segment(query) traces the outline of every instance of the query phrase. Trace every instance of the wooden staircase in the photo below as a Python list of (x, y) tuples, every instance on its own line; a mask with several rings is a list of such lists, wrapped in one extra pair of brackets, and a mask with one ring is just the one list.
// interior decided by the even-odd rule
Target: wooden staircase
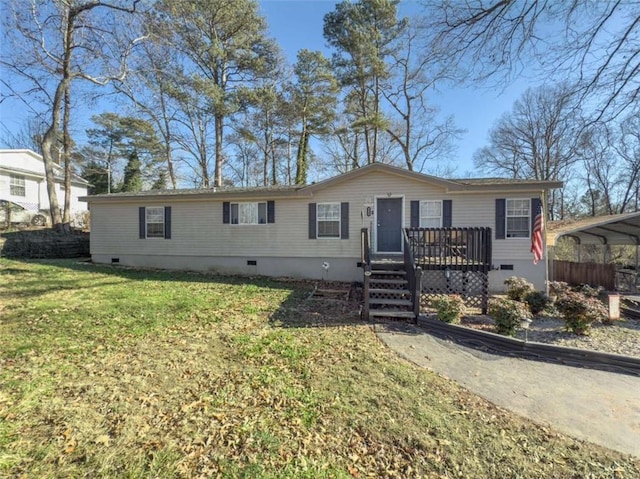
[(403, 262), (379, 262), (373, 261), (368, 279), (368, 287), (365, 292), (365, 314), (368, 312), (368, 317), (379, 317), (412, 319), (416, 318), (406, 270)]

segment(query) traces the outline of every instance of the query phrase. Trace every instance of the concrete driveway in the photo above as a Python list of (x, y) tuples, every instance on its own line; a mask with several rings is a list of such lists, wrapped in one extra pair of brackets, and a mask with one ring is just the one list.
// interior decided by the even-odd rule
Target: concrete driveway
[(433, 337), (417, 326), (399, 322), (374, 325), (376, 333), (385, 344), (403, 358), (455, 381), (469, 390), (499, 406), (528, 418), (540, 424), (548, 425), (565, 434), (615, 450), (640, 457), (640, 377), (507, 357), (486, 353)]

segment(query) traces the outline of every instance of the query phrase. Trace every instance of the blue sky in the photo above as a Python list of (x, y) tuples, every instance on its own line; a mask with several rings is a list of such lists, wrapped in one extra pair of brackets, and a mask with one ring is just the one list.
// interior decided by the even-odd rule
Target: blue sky
[[(487, 144), (488, 131), (494, 123), (504, 112), (508, 111), (529, 85), (526, 81), (522, 80), (504, 89), (491, 89), (484, 85), (474, 88), (447, 87), (438, 92), (433, 92), (432, 102), (439, 106), (443, 115), (454, 115), (457, 127), (467, 130), (458, 144), (456, 176), (461, 176), (473, 170), (472, 156), (475, 151)], [(270, 34), (279, 44), (291, 64), (295, 62), (297, 51), (303, 48), (322, 51), (327, 55), (331, 55), (331, 50), (327, 48), (323, 35), (323, 16), (333, 10), (337, 2), (333, 0), (260, 0), (261, 9), (268, 21)], [(417, 2), (404, 0), (400, 4), (399, 15), (404, 16), (416, 15), (420, 8)], [(471, 172), (477, 176), (478, 172)]]
[[(523, 80), (504, 90), (492, 90), (484, 86), (473, 88), (459, 88), (447, 87), (438, 92), (433, 92), (431, 102), (439, 106), (443, 115), (454, 115), (457, 126), (467, 131), (457, 145), (456, 166), (456, 176), (471, 174), (478, 177), (478, 172), (473, 172), (472, 155), (477, 149), (487, 144), (487, 132), (493, 124), (504, 112), (509, 110), (514, 102), (528, 85)], [(333, 10), (337, 2), (333, 0), (259, 0), (261, 10), (268, 22), (270, 35), (278, 42), (291, 65), (295, 62), (297, 52), (303, 48), (324, 51), (328, 56), (332, 53), (326, 46), (322, 31), (324, 15)], [(17, 100), (9, 100), (0, 104), (0, 138), (4, 136), (5, 130), (15, 132), (20, 130), (32, 114), (24, 104)], [(79, 142), (83, 142), (85, 129), (90, 125), (90, 116), (103, 110), (113, 110), (115, 106), (104, 101), (90, 108), (83, 108), (75, 111), (72, 127), (74, 136)], [(400, 15), (414, 16), (420, 7), (416, 1), (404, 0), (400, 4)]]

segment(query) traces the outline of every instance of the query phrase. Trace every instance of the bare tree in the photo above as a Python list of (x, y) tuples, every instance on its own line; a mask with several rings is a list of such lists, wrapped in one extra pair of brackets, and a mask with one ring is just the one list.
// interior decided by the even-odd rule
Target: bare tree
[[(571, 93), (571, 88), (566, 86), (530, 88), (515, 103), (512, 110), (501, 117), (490, 131), (490, 145), (474, 153), (474, 162), (477, 168), (483, 171), (504, 176), (541, 180), (562, 180), (567, 176), (571, 167), (577, 160), (575, 150), (577, 137), (581, 125)], [(553, 217), (560, 202), (559, 194), (555, 194), (550, 200)]]
[(132, 71), (122, 82), (114, 82), (114, 87), (130, 101), (138, 112), (144, 114), (154, 126), (163, 143), (163, 158), (171, 185), (174, 190), (178, 187), (178, 182), (176, 168), (173, 157), (174, 143), (176, 138), (175, 127), (178, 106), (172, 96), (172, 90), (176, 87), (174, 78), (172, 74), (172, 65), (175, 60), (175, 52), (165, 46), (162, 42), (153, 42), (144, 42), (133, 60)]
[(587, 188), (583, 201), (588, 207), (590, 215), (594, 216), (598, 214), (614, 214), (637, 210), (638, 206), (638, 190), (640, 182), (640, 114), (636, 113), (626, 118), (618, 124), (600, 123), (592, 125), (582, 134), (578, 152), (584, 163), (582, 176)]
[(433, 88), (438, 75), (432, 71), (433, 59), (419, 43), (419, 31), (409, 23), (400, 38), (403, 48), (392, 51), (393, 62), (389, 68), (392, 73), (391, 80), (384, 85), (383, 93), (391, 108), (392, 118), (386, 129), (387, 132), (400, 150), (406, 166), (410, 170), (424, 171), (425, 166), (436, 167), (432, 164), (448, 158), (453, 150), (453, 140), (460, 137), (462, 130), (455, 127), (452, 115), (437, 123), (438, 108), (429, 104), (427, 100), (428, 91)]
[[(121, 14), (128, 15), (135, 12), (139, 0), (109, 2), (98, 0), (89, 1), (69, 0), (59, 2), (32, 0), (27, 8), (20, 2), (11, 3), (11, 13), (5, 19), (7, 30), (12, 32), (12, 48), (3, 53), (0, 64), (30, 83), (32, 88), (20, 93), (23, 98), (38, 96), (45, 104), (51, 119), (42, 140), (42, 151), (53, 226), (59, 230), (69, 230), (69, 203), (70, 188), (66, 188), (64, 217), (61, 216), (54, 182), (54, 159), (50, 151), (57, 146), (59, 132), (62, 122), (63, 130), (62, 145), (66, 186), (70, 184), (70, 139), (68, 130), (70, 119), (70, 89), (73, 81), (79, 79), (86, 80), (96, 85), (104, 85), (117, 78), (123, 79), (127, 72), (127, 60), (132, 47), (144, 38), (134, 35), (123, 43), (119, 34), (125, 24)], [(132, 28), (126, 29), (127, 36), (136, 30)]]
[(3, 132), (1, 141), (6, 148), (15, 149), (30, 149), (35, 152), (41, 154), (42, 137), (43, 137), (47, 127), (41, 118), (34, 116), (26, 121), (20, 130), (13, 132), (5, 127)]
[(464, 77), (474, 80), (495, 79), (499, 82), (512, 80), (524, 70), (537, 67), (546, 80), (561, 79), (574, 81), (581, 102), (592, 100), (596, 112), (594, 121), (616, 117), (635, 104), (640, 94), (637, 83), (640, 76), (640, 12), (636, 2), (571, 0), (565, 1), (535, 0), (482, 0), (456, 1), (424, 0), (429, 21), (429, 34), (433, 36), (435, 48), (441, 53), (441, 59), (462, 67)]

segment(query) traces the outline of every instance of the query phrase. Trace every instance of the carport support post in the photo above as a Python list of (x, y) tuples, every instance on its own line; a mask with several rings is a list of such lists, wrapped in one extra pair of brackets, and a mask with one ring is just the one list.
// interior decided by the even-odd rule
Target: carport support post
[(549, 284), (551, 281), (555, 281), (554, 261), (555, 257), (555, 246), (547, 246), (547, 275), (545, 283), (545, 293), (548, 297), (549, 293)]

